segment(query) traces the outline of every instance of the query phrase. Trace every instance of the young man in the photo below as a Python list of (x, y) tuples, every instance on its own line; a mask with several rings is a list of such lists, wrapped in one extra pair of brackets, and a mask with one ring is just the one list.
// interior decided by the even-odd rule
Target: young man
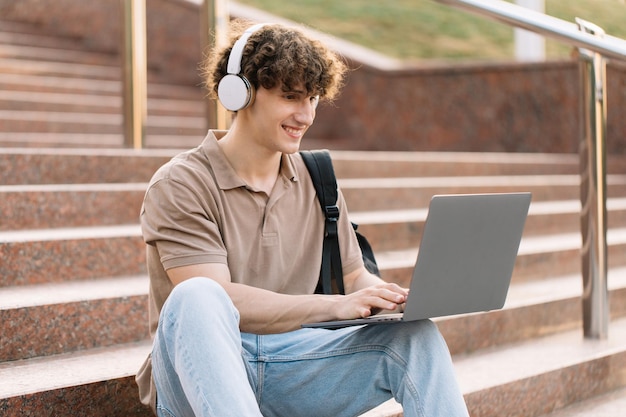
[(205, 64), (206, 82), (210, 92), (237, 114), (229, 131), (211, 131), (201, 145), (172, 159), (152, 177), (140, 215), (150, 277), (150, 329), (155, 338), (153, 350), (137, 377), (143, 402), (150, 404), (159, 416), (215, 416), (219, 417), (294, 416), (356, 416), (393, 397), (403, 404), (405, 416), (467, 416), (467, 411), (455, 379), (449, 352), (434, 323), (427, 321), (337, 330), (301, 329), (304, 322), (364, 317), (384, 309), (393, 310), (405, 303), (407, 290), (385, 282), (366, 271), (341, 193), (339, 199), (339, 233), (346, 295), (314, 295), (320, 272), (324, 221), (310, 176), (298, 152), (302, 138), (314, 120), (318, 100), (332, 100), (338, 92), (346, 66), (330, 50), (297, 30), (274, 24), (235, 31), (230, 46), (213, 52)]

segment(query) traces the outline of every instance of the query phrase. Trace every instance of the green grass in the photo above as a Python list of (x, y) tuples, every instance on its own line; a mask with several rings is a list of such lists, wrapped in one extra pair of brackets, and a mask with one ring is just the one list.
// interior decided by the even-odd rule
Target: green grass
[[(309, 26), (322, 31), (368, 47), (396, 58), (407, 59), (506, 59), (513, 56), (514, 40), (512, 27), (438, 3), (433, 0), (238, 0), (241, 4), (246, 4)], [(545, 0), (546, 13), (570, 22), (579, 17), (592, 22), (605, 29), (608, 34), (626, 39), (626, 0)], [(571, 47), (555, 41), (547, 40), (547, 55), (552, 58), (567, 56), (571, 52)]]

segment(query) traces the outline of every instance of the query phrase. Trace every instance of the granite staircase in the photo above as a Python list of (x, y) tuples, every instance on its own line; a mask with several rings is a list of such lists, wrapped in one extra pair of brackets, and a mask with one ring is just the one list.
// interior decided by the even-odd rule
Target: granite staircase
[[(53, 36), (36, 26), (19, 22), (3, 21), (0, 16), (0, 134), (0, 146), (60, 147), (83, 146), (107, 148), (122, 146), (122, 87), (119, 57), (115, 54), (86, 50), (81, 40), (65, 36)], [(146, 131), (146, 147), (186, 148), (195, 146), (206, 131), (202, 101), (204, 94), (200, 88), (169, 84), (158, 74), (149, 71)]]
[[(147, 325), (147, 278), (138, 215), (144, 190), (152, 173), (180, 149), (196, 145), (202, 138), (202, 92), (189, 87), (168, 85), (151, 74), (149, 89), (148, 148), (140, 151), (122, 149), (119, 75), (114, 56), (82, 50), (77, 39), (55, 39), (25, 24), (0, 21), (0, 161), (0, 416), (149, 416), (150, 412), (138, 403), (133, 377), (150, 347)], [(619, 416), (626, 405), (626, 176), (626, 157), (609, 158), (608, 214), (609, 278), (611, 321), (608, 340), (587, 340), (582, 337), (579, 178), (577, 155), (553, 154), (404, 153), (333, 151), (336, 171), (354, 220), (371, 241), (385, 278), (406, 285), (415, 259), (428, 201), (433, 194), (479, 192), (532, 191), (533, 200), (506, 304), (503, 310), (445, 318), (436, 320), (452, 352), (456, 370), (472, 417), (502, 416), (527, 417)], [(391, 400), (362, 417), (389, 417), (401, 415), (401, 407)], [(323, 143), (309, 140), (307, 148)]]

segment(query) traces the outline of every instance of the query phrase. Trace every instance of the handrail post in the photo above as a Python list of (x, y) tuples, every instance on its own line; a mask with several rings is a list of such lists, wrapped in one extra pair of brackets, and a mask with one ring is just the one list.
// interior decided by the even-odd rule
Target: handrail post
[[(228, 4), (227, 0), (203, 0), (201, 7), (201, 15), (200, 19), (201, 35), (201, 42), (202, 50), (206, 53), (213, 47), (223, 45), (227, 40), (227, 32), (229, 17)], [(222, 130), (228, 129), (228, 113), (217, 100), (206, 100), (206, 124), (207, 129), (216, 128)]]
[[(606, 65), (604, 57), (599, 53), (579, 48), (579, 62), (582, 97), (581, 101), (582, 133), (580, 144), (581, 201), (582, 207), (581, 216), (583, 295), (582, 300), (584, 337), (594, 339), (607, 339), (608, 333), (609, 313), (607, 279), (607, 261), (606, 160)], [(576, 19), (580, 30), (600, 37), (604, 36), (604, 30), (581, 19)]]
[(147, 89), (146, 15), (146, 0), (121, 0), (123, 13), (123, 34), (122, 51), (123, 117), (124, 146), (140, 149), (144, 146), (145, 137)]

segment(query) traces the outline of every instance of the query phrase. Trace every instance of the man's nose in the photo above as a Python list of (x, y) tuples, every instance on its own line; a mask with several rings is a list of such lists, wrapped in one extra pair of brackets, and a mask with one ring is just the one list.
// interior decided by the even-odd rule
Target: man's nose
[(300, 105), (296, 114), (296, 120), (300, 123), (308, 125), (312, 124), (316, 114), (316, 106), (311, 100), (307, 99), (302, 101)]

